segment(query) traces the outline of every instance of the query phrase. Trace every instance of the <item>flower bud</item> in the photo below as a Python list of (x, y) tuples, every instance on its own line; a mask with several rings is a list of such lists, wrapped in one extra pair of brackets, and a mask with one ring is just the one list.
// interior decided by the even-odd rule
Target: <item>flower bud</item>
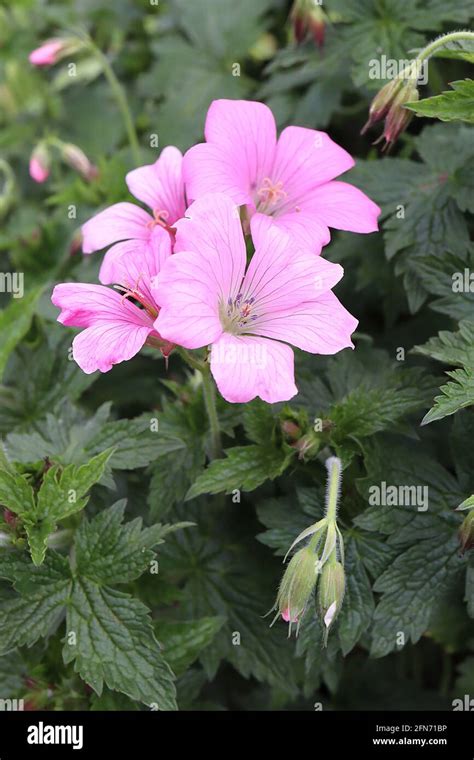
[(306, 37), (310, 32), (317, 46), (322, 47), (324, 40), (326, 15), (317, 0), (295, 0), (290, 15), (291, 20), (296, 41), (299, 44), (303, 42)]
[(342, 605), (345, 588), (345, 577), (343, 565), (337, 561), (329, 561), (323, 567), (319, 587), (319, 602), (321, 613), (327, 633), (338, 613)]
[(387, 83), (376, 95), (373, 99), (369, 111), (369, 119), (363, 127), (360, 134), (363, 134), (375, 124), (386, 116), (398, 91), (402, 85), (400, 78), (395, 78)]
[(53, 38), (44, 42), (41, 46), (33, 50), (29, 55), (29, 62), (38, 67), (53, 65), (68, 55), (78, 52), (84, 45), (81, 40), (71, 37), (66, 38)]
[(283, 576), (278, 592), (275, 608), (285, 621), (290, 623), (290, 632), (292, 623), (299, 624), (306, 610), (308, 602), (314, 590), (317, 578), (316, 563), (317, 556), (310, 548), (304, 547), (297, 552), (290, 561)]
[(403, 106), (410, 101), (415, 101), (419, 99), (419, 94), (416, 86), (410, 80), (400, 89), (395, 97), (387, 115), (385, 122), (383, 136), (379, 139), (385, 139), (386, 142), (385, 147), (389, 146), (395, 142), (399, 136), (406, 128), (413, 117), (413, 113)]
[(89, 160), (85, 153), (76, 145), (69, 143), (65, 143), (62, 147), (62, 157), (68, 164), (86, 179), (89, 180), (95, 179), (98, 175), (98, 169)]
[(46, 181), (50, 173), (50, 155), (48, 150), (44, 143), (40, 143), (34, 150), (30, 158), (29, 167), (29, 174), (34, 181), (38, 183), (42, 183)]
[(474, 547), (474, 509), (468, 513), (460, 527), (459, 532), (459, 537), (461, 549), (462, 554)]

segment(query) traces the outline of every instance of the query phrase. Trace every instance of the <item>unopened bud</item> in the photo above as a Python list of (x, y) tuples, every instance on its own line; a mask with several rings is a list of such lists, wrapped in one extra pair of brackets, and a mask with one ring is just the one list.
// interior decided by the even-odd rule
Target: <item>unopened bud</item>
[(310, 33), (318, 46), (323, 47), (325, 33), (326, 15), (317, 0), (295, 0), (290, 15), (291, 20), (296, 41), (299, 45), (307, 36)]
[(381, 139), (385, 139), (386, 142), (385, 147), (392, 145), (406, 128), (413, 117), (413, 113), (404, 107), (405, 104), (419, 99), (419, 94), (416, 86), (410, 80), (399, 90), (387, 115), (384, 127), (384, 131)]
[(292, 442), (297, 441), (301, 434), (301, 429), (296, 423), (291, 420), (286, 419), (281, 422), (281, 429), (287, 439)]
[(290, 623), (290, 634), (292, 623), (299, 624), (306, 610), (310, 598), (315, 588), (317, 577), (316, 563), (317, 557), (312, 549), (305, 547), (295, 553), (288, 565), (284, 574), (279, 588), (275, 607), (284, 620)]
[(321, 574), (319, 589), (319, 601), (320, 609), (326, 631), (327, 632), (335, 619), (342, 605), (344, 596), (345, 586), (345, 575), (343, 565), (337, 561), (335, 562), (327, 562), (323, 567)]
[(29, 172), (32, 179), (38, 183), (42, 183), (46, 181), (49, 176), (51, 160), (49, 151), (44, 143), (41, 143), (36, 146), (30, 158), (29, 167)]
[(95, 179), (98, 175), (98, 169), (89, 160), (85, 153), (76, 145), (69, 143), (65, 143), (62, 148), (62, 155), (64, 160), (87, 180)]
[(80, 40), (72, 37), (64, 38), (53, 38), (46, 41), (39, 47), (33, 50), (29, 55), (29, 62), (38, 67), (53, 65), (62, 59), (77, 52), (84, 47), (84, 43)]

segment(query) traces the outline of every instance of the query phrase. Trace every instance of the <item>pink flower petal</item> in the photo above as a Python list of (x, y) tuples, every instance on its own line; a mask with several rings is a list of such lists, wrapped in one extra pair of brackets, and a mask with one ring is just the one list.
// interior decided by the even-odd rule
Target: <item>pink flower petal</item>
[(89, 253), (99, 250), (116, 242), (130, 239), (147, 240), (150, 236), (150, 228), (147, 226), (153, 219), (141, 208), (131, 203), (122, 202), (113, 205), (94, 216), (82, 226), (83, 244), (83, 253)]
[(246, 247), (241, 225), (239, 207), (234, 204), (230, 198), (222, 194), (206, 194), (188, 208), (185, 218), (177, 223), (175, 253), (184, 250), (198, 252), (208, 272), (210, 286), (219, 297), (227, 302), (228, 297), (237, 293), (244, 275), (246, 260)]
[(99, 276), (100, 282), (104, 284), (119, 284), (131, 290), (135, 290), (142, 294), (151, 306), (155, 305), (154, 298), (150, 288), (153, 279), (161, 270), (165, 262), (171, 255), (171, 241), (168, 233), (162, 227), (155, 227), (152, 231), (150, 240), (145, 242), (134, 240), (126, 241), (116, 244), (108, 250), (104, 257)]
[(189, 198), (195, 199), (207, 192), (226, 192), (238, 204), (251, 203), (253, 194), (265, 177), (269, 176), (273, 162), (276, 144), (276, 127), (272, 111), (265, 105), (258, 102), (239, 100), (216, 100), (211, 104), (206, 119), (205, 134), (207, 145), (196, 146), (186, 153), (184, 160), (184, 174)]
[(258, 334), (260, 324), (265, 323), (272, 314), (281, 310), (297, 308), (303, 303), (314, 301), (333, 287), (343, 277), (343, 270), (341, 266), (328, 261), (307, 250), (301, 250), (293, 238), (272, 224), (262, 236), (258, 221), (253, 218), (251, 223), (252, 235), (256, 226), (258, 231), (258, 245), (251, 260), (242, 285), (243, 300), (254, 299), (253, 311), (256, 318), (253, 322), (252, 331)]
[(252, 336), (235, 336), (225, 332), (212, 347), (211, 358), (211, 370), (220, 392), (227, 401), (234, 403), (244, 403), (258, 396), (268, 403), (274, 403), (291, 399), (298, 392), (294, 380), (294, 356), (290, 347), (278, 342)]
[(351, 168), (354, 164), (353, 158), (342, 148), (335, 143), (326, 133), (300, 127), (291, 126), (284, 129), (279, 138), (276, 152), (276, 156), (271, 178), (274, 183), (281, 182), (287, 197), (283, 210), (291, 212), (295, 210), (294, 206), (306, 197), (307, 193), (315, 187), (323, 184)]
[(332, 291), (328, 291), (320, 296), (317, 300), (303, 303), (296, 307), (273, 312), (266, 317), (257, 321), (255, 327), (255, 332), (268, 338), (284, 341), (310, 353), (325, 354), (333, 354), (347, 347), (354, 348), (350, 337), (358, 325), (358, 321), (344, 308)]
[(173, 146), (164, 147), (158, 160), (153, 164), (142, 166), (128, 173), (126, 177), (126, 183), (131, 193), (139, 200), (145, 203), (154, 211), (165, 211), (169, 214), (166, 220), (168, 224), (172, 225), (184, 215), (186, 207), (184, 185), (182, 170), (183, 157), (179, 149)]
[(57, 320), (66, 325), (87, 328), (73, 340), (73, 357), (85, 373), (89, 374), (97, 370), (104, 372), (110, 370), (113, 365), (131, 358), (142, 348), (148, 336), (153, 330), (153, 322), (147, 313), (119, 295), (116, 291), (102, 286), (83, 283), (58, 284), (53, 290), (52, 303), (62, 310)]
[(152, 283), (152, 293), (155, 300), (161, 307), (159, 315), (155, 323), (155, 328), (164, 339), (190, 349), (206, 346), (218, 338), (222, 332), (222, 326), (219, 317), (219, 301), (218, 286), (212, 268), (212, 264), (198, 253), (182, 251), (173, 255), (168, 259), (160, 273)]
[(361, 233), (370, 233), (379, 229), (377, 219), (382, 210), (360, 190), (352, 185), (341, 181), (332, 181), (312, 190), (302, 204), (303, 210), (328, 226), (338, 229)]

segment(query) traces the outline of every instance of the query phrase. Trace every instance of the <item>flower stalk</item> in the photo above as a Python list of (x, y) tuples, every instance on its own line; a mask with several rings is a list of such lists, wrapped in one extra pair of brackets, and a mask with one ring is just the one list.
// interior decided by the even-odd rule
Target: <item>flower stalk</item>
[(369, 111), (369, 117), (360, 134), (363, 134), (376, 123), (385, 118), (383, 134), (373, 143), (376, 144), (385, 138), (384, 150), (389, 149), (408, 125), (413, 117), (413, 113), (406, 109), (406, 104), (419, 99), (418, 83), (422, 70), (422, 65), (426, 62), (441, 48), (453, 42), (474, 41), (474, 32), (466, 31), (459, 31), (446, 34), (433, 41), (423, 48), (413, 60), (397, 76), (382, 87), (372, 101)]
[(342, 606), (345, 586), (343, 538), (337, 524), (337, 507), (340, 490), (342, 467), (341, 459), (331, 456), (326, 462), (328, 475), (325, 517), (307, 528), (295, 539), (283, 561), (299, 542), (309, 538), (309, 542), (295, 553), (289, 563), (280, 584), (274, 609), (277, 613), (272, 623), (280, 616), (284, 621), (289, 623), (289, 636), (293, 625), (296, 624), (296, 634), (298, 634), (301, 621), (307, 610), (309, 602), (319, 582), (319, 605), (321, 617), (324, 625), (324, 642), (326, 646), (329, 630)]

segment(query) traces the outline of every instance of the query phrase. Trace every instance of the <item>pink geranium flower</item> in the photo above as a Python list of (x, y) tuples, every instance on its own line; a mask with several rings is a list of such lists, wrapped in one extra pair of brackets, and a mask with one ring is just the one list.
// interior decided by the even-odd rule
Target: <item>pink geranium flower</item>
[(173, 224), (184, 215), (186, 206), (182, 170), (182, 154), (175, 146), (168, 146), (162, 152), (158, 160), (153, 164), (140, 167), (126, 174), (126, 183), (131, 193), (139, 200), (148, 205), (152, 211), (151, 215), (138, 206), (128, 202), (117, 203), (99, 213), (82, 226), (84, 253), (90, 253), (123, 240), (136, 240), (148, 244), (156, 227), (162, 227), (173, 233)]
[[(105, 284), (117, 284), (119, 292), (102, 285), (83, 283), (68, 283), (56, 285), (52, 295), (52, 303), (62, 310), (57, 320), (63, 324), (85, 329), (73, 339), (73, 357), (84, 372), (89, 374), (97, 370), (107, 372), (116, 364), (130, 359), (138, 353), (145, 343), (159, 348), (166, 357), (174, 346), (163, 339), (153, 326), (160, 309), (150, 288), (152, 279), (156, 276), (171, 253), (171, 243), (169, 235), (160, 227), (154, 230), (152, 242), (145, 247), (133, 240), (116, 246), (106, 254), (100, 272), (100, 281)], [(129, 298), (138, 303), (140, 307), (133, 303)]]
[(324, 132), (293, 126), (285, 128), (277, 141), (275, 120), (270, 109), (262, 103), (248, 101), (216, 100), (211, 105), (207, 115), (205, 129), (206, 143), (194, 146), (185, 154), (183, 169), (189, 199), (197, 200), (206, 192), (225, 192), (238, 205), (246, 204), (249, 213), (257, 224), (268, 227), (272, 222), (291, 235), (304, 247), (320, 253), (321, 248), (330, 241), (329, 227), (361, 233), (369, 233), (378, 230), (377, 219), (380, 208), (355, 186), (334, 179), (355, 165), (353, 158)]
[(186, 218), (178, 222), (175, 252), (165, 263), (152, 288), (155, 299), (162, 306), (154, 328), (168, 340), (190, 349), (211, 345), (210, 367), (220, 392), (229, 402), (247, 402), (257, 396), (270, 403), (287, 400), (297, 393), (294, 378), (294, 356), (290, 344), (311, 353), (332, 354), (352, 345), (350, 337), (358, 322), (345, 310), (331, 290), (343, 275), (342, 266), (327, 261), (302, 248), (276, 225), (264, 227), (252, 219), (251, 230), (256, 250), (246, 271), (246, 248), (238, 208), (228, 196), (221, 194), (207, 194), (191, 205)]

